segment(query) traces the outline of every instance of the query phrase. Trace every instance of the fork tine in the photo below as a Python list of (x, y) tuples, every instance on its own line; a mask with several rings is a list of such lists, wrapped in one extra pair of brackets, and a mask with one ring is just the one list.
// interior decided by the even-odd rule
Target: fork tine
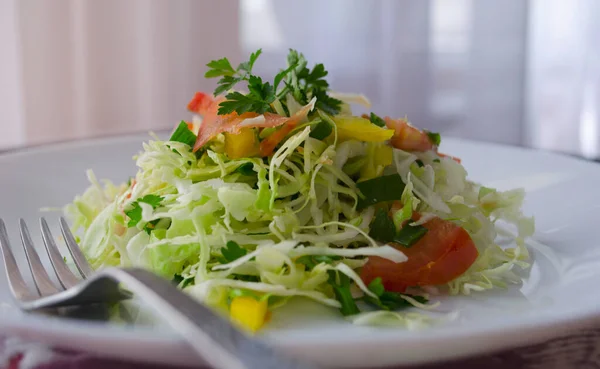
[(73, 258), (74, 262), (84, 279), (90, 277), (94, 272), (92, 268), (88, 262), (86, 258), (81, 251), (74, 237), (69, 228), (67, 221), (61, 216), (60, 221), (61, 230), (67, 246), (70, 253)]
[(8, 234), (4, 223), (2, 219), (0, 219), (0, 247), (7, 277), (9, 285), (14, 297), (19, 301), (32, 299), (36, 297), (31, 293), (20, 272), (10, 246), (8, 238)]
[(42, 264), (38, 254), (34, 247), (29, 231), (24, 220), (20, 218), (20, 229), (22, 242), (24, 247), (28, 263), (37, 289), (41, 296), (46, 296), (54, 294), (59, 291), (52, 282)]
[(70, 288), (78, 284), (80, 282), (67, 266), (55, 242), (45, 219), (41, 217), (40, 224), (42, 232), (42, 236), (48, 255), (58, 279), (62, 286), (66, 289)]

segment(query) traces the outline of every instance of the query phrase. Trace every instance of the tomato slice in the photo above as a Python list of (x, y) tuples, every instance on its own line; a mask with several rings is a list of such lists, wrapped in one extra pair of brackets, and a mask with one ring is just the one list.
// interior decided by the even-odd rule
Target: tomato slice
[(435, 147), (428, 135), (424, 132), (409, 124), (406, 119), (394, 119), (387, 117), (384, 118), (387, 128), (394, 130), (394, 134), (390, 141), (391, 145), (396, 148), (407, 151), (415, 151), (422, 152), (431, 150)]
[(478, 256), (478, 251), (468, 233), (462, 228), (451, 222), (439, 218), (435, 218), (422, 225), (429, 230), (420, 240), (409, 248), (397, 246), (409, 259), (402, 263), (395, 263), (387, 259), (372, 256), (361, 270), (361, 277), (366, 284), (380, 276), (385, 287), (389, 291), (401, 292), (405, 291), (407, 287), (412, 286), (437, 285), (446, 283), (461, 275), (471, 266)]

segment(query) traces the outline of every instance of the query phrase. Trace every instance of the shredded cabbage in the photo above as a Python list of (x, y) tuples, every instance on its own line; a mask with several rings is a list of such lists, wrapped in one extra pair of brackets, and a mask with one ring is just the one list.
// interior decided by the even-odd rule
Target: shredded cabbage
[[(409, 152), (394, 148), (391, 163), (383, 164), (376, 155), (378, 146), (355, 140), (338, 142), (335, 124), (326, 114), (319, 112), (287, 135), (269, 159), (254, 157), (230, 159), (224, 151), (222, 137), (217, 137), (198, 156), (185, 143), (155, 139), (143, 144), (143, 149), (135, 158), (138, 169), (136, 176), (127, 184), (115, 185), (107, 181), (100, 183), (89, 170), (90, 188), (64, 208), (81, 240), (81, 247), (94, 269), (109, 266), (134, 266), (146, 268), (178, 283), (185, 291), (217, 309), (226, 311), (231, 291), (242, 290), (279, 298), (270, 307), (284, 305), (292, 296), (302, 296), (335, 308), (343, 306), (332, 287), (332, 276), (345, 276), (360, 296), (378, 298), (360, 277), (360, 268), (374, 255), (400, 264), (408, 259), (399, 249), (378, 241), (370, 233), (376, 207), (356, 208), (361, 195), (356, 183), (366, 171), (376, 176), (398, 174), (405, 185), (400, 199), (401, 207), (393, 216), (395, 227), (422, 225), (437, 217), (456, 223), (468, 232), (480, 254), (465, 273), (443, 286), (421, 286), (425, 291), (439, 290), (454, 294), (469, 294), (522, 282), (517, 270), (529, 267), (529, 256), (525, 240), (535, 232), (533, 218), (525, 217), (520, 210), (525, 195), (522, 190), (500, 191), (484, 187), (467, 179), (467, 172), (461, 164), (432, 150), (421, 152)], [(362, 312), (349, 318), (355, 323), (415, 328), (432, 323), (430, 317), (412, 310), (407, 312), (381, 311)], [(497, 242), (497, 223), (508, 224), (516, 230), (512, 247), (501, 247)], [(276, 111), (284, 115), (283, 102), (291, 116), (303, 107), (289, 94), (275, 103)], [(311, 136), (318, 125), (324, 122), (333, 125), (329, 136), (317, 139)], [(420, 309), (433, 309), (437, 304), (425, 304), (405, 295), (406, 302)], [(360, 95), (336, 95), (347, 102), (369, 103)], [(410, 221), (416, 211), (422, 216), (416, 221)], [(375, 170), (365, 171), (365, 166), (380, 166)], [(245, 120), (248, 125), (256, 124), (255, 120)]]

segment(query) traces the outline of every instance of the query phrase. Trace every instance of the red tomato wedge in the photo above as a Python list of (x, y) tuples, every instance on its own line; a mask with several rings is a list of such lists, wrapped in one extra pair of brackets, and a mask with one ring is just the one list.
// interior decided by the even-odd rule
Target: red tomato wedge
[(285, 126), (261, 142), (261, 153), (264, 157), (270, 155), (274, 149), (297, 124), (305, 118), (314, 106), (314, 102), (311, 102), (291, 117), (286, 117), (270, 113), (266, 113), (262, 115), (252, 112), (244, 113), (239, 116), (236, 112), (224, 115), (218, 115), (219, 104), (226, 99), (222, 96), (215, 98), (205, 93), (197, 92), (188, 105), (189, 110), (202, 116), (202, 122), (199, 128), (197, 140), (194, 146), (193, 151), (195, 152), (220, 133), (230, 133), (234, 134), (239, 133), (242, 128), (263, 128)]
[(427, 134), (409, 124), (406, 119), (394, 119), (387, 117), (384, 118), (387, 127), (396, 131), (390, 141), (391, 145), (396, 148), (407, 151), (417, 151), (422, 152), (431, 150), (435, 147)]
[(409, 259), (402, 263), (395, 263), (387, 259), (371, 256), (361, 271), (361, 277), (366, 284), (380, 276), (385, 287), (388, 291), (403, 292), (410, 286), (438, 285), (447, 283), (464, 273), (474, 262), (479, 254), (468, 233), (462, 228), (451, 222), (439, 218), (435, 218), (422, 225), (429, 230), (420, 240), (409, 248), (397, 246)]

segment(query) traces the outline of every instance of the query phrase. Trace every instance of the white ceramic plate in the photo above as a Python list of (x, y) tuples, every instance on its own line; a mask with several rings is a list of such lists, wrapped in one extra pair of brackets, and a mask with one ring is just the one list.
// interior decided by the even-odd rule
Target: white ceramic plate
[[(442, 310), (460, 312), (457, 320), (419, 331), (352, 326), (332, 310), (302, 301), (278, 312), (262, 337), (283, 350), (329, 366), (344, 367), (371, 367), (443, 360), (532, 343), (600, 322), (600, 249), (598, 241), (600, 200), (600, 165), (554, 154), (448, 138), (444, 140), (443, 151), (461, 157), (472, 179), (499, 188), (525, 187), (527, 191), (525, 212), (536, 216), (537, 232), (532, 243), (534, 264), (523, 285), (508, 290), (477, 294), (469, 297), (448, 297), (442, 299)], [(68, 143), (19, 151), (0, 156), (0, 217), (7, 222), (14, 246), (19, 246), (17, 220), (23, 216), (34, 228), (42, 207), (63, 206), (87, 186), (85, 170), (92, 167), (98, 177), (121, 182), (136, 172), (131, 156), (138, 152), (146, 135)], [(0, 277), (0, 330), (5, 334), (18, 335), (64, 347), (87, 350), (104, 355), (164, 363), (198, 365), (202, 363), (166, 325), (146, 326), (123, 326), (61, 319), (39, 315), (25, 315), (13, 306), (3, 273)], [(55, 225), (58, 215), (50, 214), (46, 217)]]

